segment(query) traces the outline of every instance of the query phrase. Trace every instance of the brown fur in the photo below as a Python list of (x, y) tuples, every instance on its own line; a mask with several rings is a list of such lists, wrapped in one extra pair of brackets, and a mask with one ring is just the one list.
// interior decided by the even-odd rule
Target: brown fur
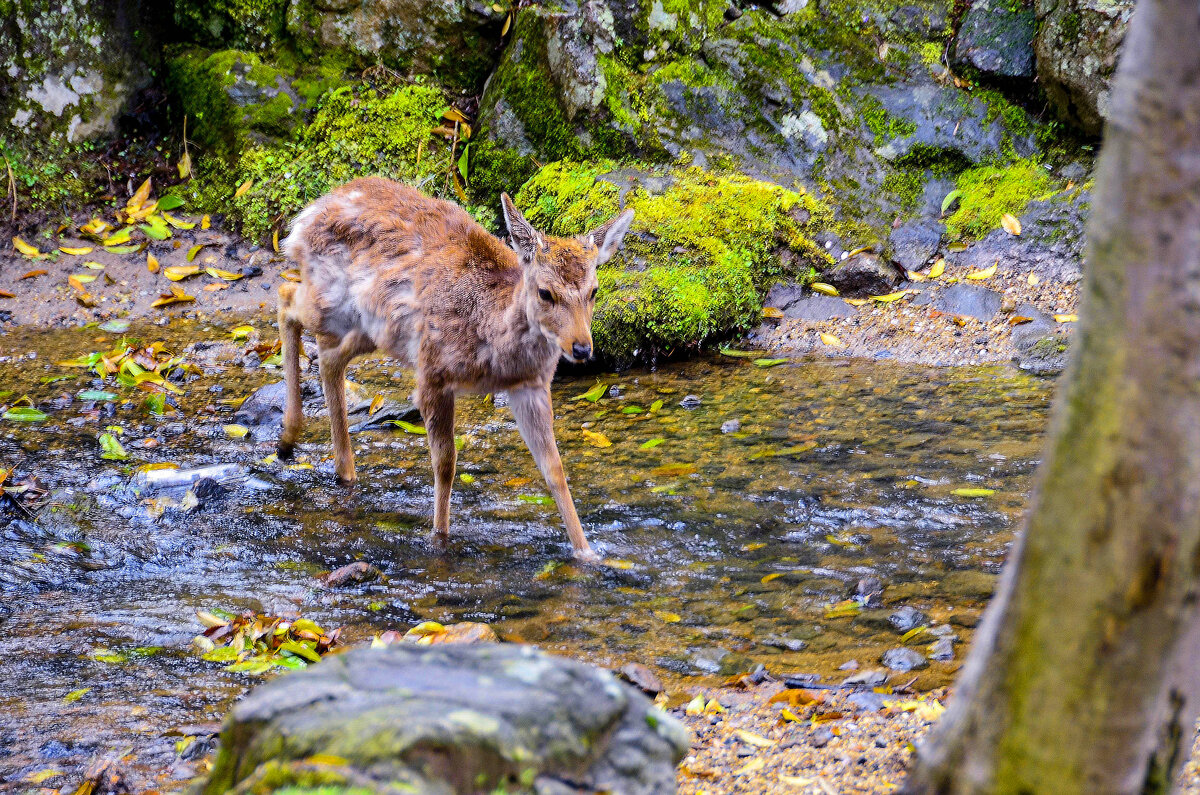
[(578, 556), (591, 556), (568, 490), (553, 435), (549, 385), (560, 355), (575, 360), (591, 356), (596, 265), (613, 255), (633, 216), (629, 211), (579, 239), (549, 237), (531, 228), (505, 195), (503, 200), (515, 251), (483, 229), (457, 205), (425, 196), (414, 189), (382, 178), (364, 178), (346, 184), (310, 205), (296, 220), (283, 246), (301, 266), (301, 284), (284, 284), (279, 291), (279, 322), (288, 395), (279, 454), (290, 455), (302, 427), (298, 362), (301, 328), (308, 327), (316, 337), (339, 479), (352, 483), (355, 473), (345, 411), (344, 372), (351, 359), (379, 348), (416, 370), (416, 402), (424, 417), (435, 476), (435, 530), (448, 536), (450, 488), (455, 468), (454, 394), (508, 391), (518, 426), (552, 492)]

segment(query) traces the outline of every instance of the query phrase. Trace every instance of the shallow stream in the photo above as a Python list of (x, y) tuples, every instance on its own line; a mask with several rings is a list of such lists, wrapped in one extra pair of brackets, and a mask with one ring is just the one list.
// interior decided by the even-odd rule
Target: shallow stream
[[(423, 437), (396, 429), (365, 430), (354, 437), (360, 482), (350, 491), (333, 483), (326, 421), (314, 416), (302, 440), (299, 468), (263, 461), (273, 450), (273, 437), (233, 439), (223, 430), (241, 397), (281, 377), (279, 369), (243, 367), (244, 349), (223, 326), (183, 324), (139, 329), (143, 343), (163, 339), (200, 370), (181, 386), (180, 414), (152, 417), (141, 404), (145, 393), (54, 363), (115, 345), (122, 335), (92, 329), (46, 332), (19, 329), (0, 336), (0, 404), (27, 394), (50, 418), (36, 423), (0, 421), (0, 465), (16, 468), (10, 482), (36, 475), (53, 496), (33, 519), (8, 506), (0, 523), (0, 782), (17, 782), (34, 770), (59, 769), (71, 781), (96, 754), (130, 747), (136, 765), (166, 790), (194, 771), (176, 758), (178, 730), (217, 720), (256, 678), (201, 660), (190, 641), (202, 628), (194, 611), (216, 609), (306, 616), (356, 642), (424, 620), (489, 622), (503, 636), (612, 667), (636, 661), (653, 667), (676, 697), (762, 663), (775, 673), (812, 672), (837, 682), (849, 661), (877, 669), (884, 651), (904, 644), (926, 654), (938, 625), (949, 625), (957, 642), (954, 658), (892, 679), (928, 688), (945, 684), (956, 670), (1026, 501), (1047, 418), (1052, 383), (1005, 368), (941, 369), (852, 361), (799, 361), (763, 368), (744, 358), (721, 357), (599, 377), (609, 388), (597, 402), (576, 398), (597, 383), (593, 375), (555, 383), (556, 431), (585, 530), (609, 567), (573, 567), (565, 535), (506, 408), (476, 396), (459, 399), (460, 456), (451, 545), (441, 550), (430, 540), (432, 480)], [(249, 468), (250, 484), (189, 511), (156, 505), (127, 487), (137, 467), (158, 461), (193, 467), (232, 462)], [(413, 381), (387, 361), (367, 359), (350, 368), (360, 396), (406, 400)], [(323, 588), (314, 576), (358, 559), (373, 563), (387, 581), (336, 589)], [(905, 605), (919, 610), (928, 629), (906, 640), (888, 617)], [(102, 460), (98, 437), (115, 424), (128, 460)], [(94, 406), (76, 395), (99, 387), (121, 396)], [(987, 496), (958, 496), (963, 488), (994, 490)]]

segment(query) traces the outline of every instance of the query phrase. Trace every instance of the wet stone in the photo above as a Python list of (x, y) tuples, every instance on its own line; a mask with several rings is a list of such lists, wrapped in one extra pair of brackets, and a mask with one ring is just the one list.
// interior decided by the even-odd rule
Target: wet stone
[(890, 292), (900, 282), (900, 274), (893, 266), (877, 255), (869, 252), (863, 252), (847, 258), (831, 270), (824, 274), (825, 280), (834, 286), (844, 295), (853, 296), (881, 295)]
[(927, 662), (924, 656), (913, 649), (902, 647), (887, 650), (882, 657), (882, 663), (891, 670), (899, 672), (905, 672), (926, 667)]
[(878, 711), (884, 708), (884, 696), (871, 690), (862, 690), (850, 694), (845, 700), (862, 711)]
[(696, 395), (687, 395), (679, 404), (682, 408), (689, 409), (697, 409), (701, 404), (701, 398)]
[(821, 727), (811, 734), (809, 740), (809, 744), (816, 748), (823, 748), (832, 740), (834, 736), (831, 730), (827, 727)]
[(821, 322), (834, 319), (856, 316), (857, 312), (856, 308), (847, 304), (842, 299), (823, 295), (809, 295), (791, 304), (784, 313), (786, 318), (811, 322)]
[(871, 669), (856, 673), (844, 679), (841, 684), (844, 685), (853, 685), (867, 688), (871, 688), (879, 686), (885, 683), (888, 677), (887, 673), (878, 669)]
[(326, 587), (338, 587), (351, 584), (357, 584), (374, 581), (383, 577), (382, 572), (376, 567), (364, 561), (357, 561), (341, 567), (319, 578)]
[(951, 65), (957, 68), (967, 67), (997, 79), (1033, 79), (1035, 71), (1034, 39), (1037, 29), (1037, 23), (1033, 9), (999, 0), (976, 0), (970, 7), (964, 16), (952, 50)]
[[(211, 775), (199, 792), (271, 791), (302, 783), (310, 756), (324, 752), (345, 758), (348, 773), (322, 783), (343, 788), (353, 783), (355, 792), (532, 790), (542, 792), (565, 792), (560, 782), (570, 780), (574, 788), (644, 795), (675, 790), (675, 766), (689, 749), (689, 733), (678, 721), (653, 707), (649, 699), (605, 670), (523, 646), (498, 644), (423, 647), (404, 644), (377, 649), (359, 648), (255, 688), (228, 715)], [(428, 764), (434, 748), (439, 764)]]
[(657, 675), (648, 667), (639, 663), (628, 663), (619, 669), (618, 676), (625, 681), (629, 682), (648, 695), (654, 696), (663, 691), (665, 687)]
[(892, 258), (903, 268), (909, 271), (915, 271), (923, 268), (937, 252), (940, 245), (944, 228), (942, 224), (929, 221), (919, 220), (906, 223), (892, 230), (889, 240)]
[(1000, 312), (1003, 300), (1000, 294), (987, 288), (969, 284), (957, 283), (938, 291), (930, 290), (922, 293), (913, 299), (912, 304), (916, 306), (929, 304), (938, 311), (951, 315), (968, 316), (984, 322), (990, 321)]
[(929, 655), (930, 659), (938, 661), (949, 661), (954, 659), (954, 642), (948, 637), (942, 637), (933, 644)]
[(928, 616), (922, 612), (910, 606), (903, 606), (889, 615), (888, 620), (891, 625), (899, 632), (903, 633), (928, 622)]

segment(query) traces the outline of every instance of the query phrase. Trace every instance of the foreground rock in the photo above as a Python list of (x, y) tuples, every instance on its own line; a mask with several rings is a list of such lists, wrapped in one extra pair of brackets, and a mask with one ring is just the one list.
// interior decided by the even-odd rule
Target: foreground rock
[(276, 792), (295, 785), (349, 787), (360, 793), (409, 792), (435, 793), (506, 792), (570, 793), (602, 790), (629, 794), (674, 792), (675, 766), (689, 746), (689, 734), (677, 721), (654, 708), (649, 700), (605, 671), (526, 646), (483, 645), (357, 649), (255, 689), (231, 712), (221, 737), (221, 751), (200, 793)]

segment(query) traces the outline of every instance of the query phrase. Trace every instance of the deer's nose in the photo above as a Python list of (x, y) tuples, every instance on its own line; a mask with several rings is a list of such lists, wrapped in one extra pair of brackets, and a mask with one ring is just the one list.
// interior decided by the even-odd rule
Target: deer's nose
[(576, 342), (572, 346), (572, 355), (578, 360), (586, 360), (591, 358), (592, 350), (591, 346), (589, 345)]

